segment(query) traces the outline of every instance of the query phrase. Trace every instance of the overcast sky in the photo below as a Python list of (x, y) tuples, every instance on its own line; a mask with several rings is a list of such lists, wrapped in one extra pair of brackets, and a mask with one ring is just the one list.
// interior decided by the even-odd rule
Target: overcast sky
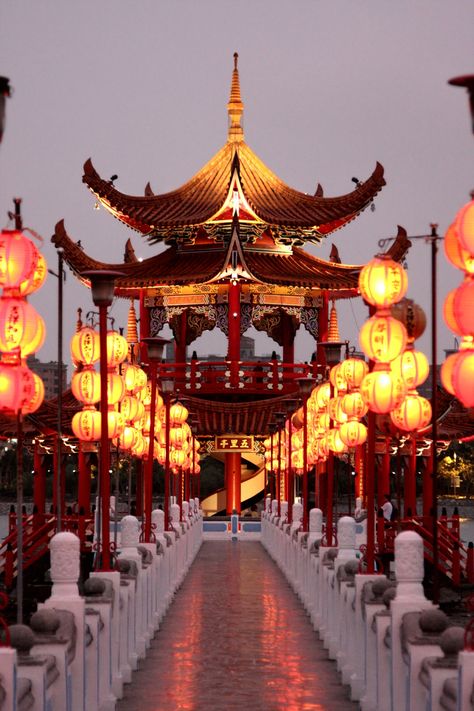
[[(327, 196), (344, 194), (353, 189), (352, 177), (367, 179), (378, 160), (384, 165), (387, 185), (376, 200), (376, 212), (369, 211), (310, 251), (326, 259), (334, 241), (345, 263), (364, 264), (378, 251), (378, 239), (395, 234), (399, 223), (412, 235), (426, 234), (434, 221), (443, 234), (473, 187), (473, 149), (466, 90), (447, 86), (449, 77), (474, 72), (472, 0), (174, 0), (83, 0), (79, 2), (3, 0), (0, 11), (0, 73), (9, 77), (15, 91), (7, 106), (7, 126), (0, 152), (0, 226), (6, 226), (13, 196), (23, 197), (24, 222), (45, 237), (44, 254), (54, 270), (58, 259), (49, 241), (56, 221), (64, 217), (67, 230), (91, 256), (109, 262), (121, 262), (125, 240), (131, 236), (137, 254), (146, 258), (161, 248), (150, 246), (103, 210), (93, 210), (94, 199), (81, 181), (83, 162), (90, 156), (102, 177), (118, 174), (117, 188), (140, 196), (148, 180), (156, 193), (176, 188), (189, 179), (226, 141), (227, 111), (233, 52), (238, 50), (246, 141), (281, 179), (298, 189), (312, 194), (320, 181)], [(430, 275), (428, 246), (418, 240), (408, 256), (409, 295), (429, 310)], [(56, 280), (52, 277), (32, 301), (47, 321), (48, 339), (38, 356), (43, 360), (56, 359)], [(441, 247), (439, 262), (439, 352), (455, 341), (442, 322), (441, 309), (444, 295), (461, 282), (461, 273), (447, 264)], [(65, 334), (68, 340), (74, 329), (76, 307), (91, 308), (90, 294), (68, 273), (65, 294)], [(357, 331), (367, 314), (355, 300), (340, 307), (341, 335), (357, 345)], [(197, 353), (224, 351), (224, 338), (218, 331), (198, 340)], [(299, 332), (296, 357), (306, 361), (314, 347), (310, 337)], [(126, 308), (119, 301), (112, 307), (118, 324), (126, 327)], [(275, 344), (260, 335), (258, 350), (269, 353)], [(417, 344), (430, 354), (429, 331)]]

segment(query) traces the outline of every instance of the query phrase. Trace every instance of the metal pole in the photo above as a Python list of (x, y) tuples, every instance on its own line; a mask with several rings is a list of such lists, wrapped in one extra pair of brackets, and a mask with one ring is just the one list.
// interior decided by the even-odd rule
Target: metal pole
[(305, 532), (309, 530), (309, 496), (307, 450), (308, 445), (307, 416), (307, 398), (304, 396), (303, 409), (303, 531)]
[(437, 444), (437, 266), (438, 236), (436, 230), (437, 225), (431, 225), (431, 305), (432, 311), (431, 315), (432, 325), (432, 396), (431, 400), (432, 412), (432, 492), (433, 550), (433, 601), (436, 605), (439, 600), (439, 584), (438, 561), (439, 556), (438, 545), (437, 510), (438, 505), (437, 484), (437, 454), (436, 450)]
[(144, 509), (145, 526), (144, 527), (144, 538), (147, 543), (151, 543), (151, 519), (152, 505), (153, 483), (153, 470), (154, 450), (155, 428), (156, 403), (157, 379), (157, 365), (156, 360), (149, 358), (150, 362), (151, 395), (150, 412), (149, 446), (148, 455), (145, 468), (144, 485), (145, 498)]
[(165, 531), (169, 530), (170, 483), (170, 437), (170, 406), (171, 394), (167, 392), (164, 393), (166, 410), (165, 435), (165, 446), (166, 450), (165, 459), (165, 490), (164, 494), (165, 526)]
[(17, 624), (23, 624), (23, 524), (23, 434), (22, 413), (20, 408), (17, 412)]
[(107, 306), (99, 305), (100, 369), (101, 397), (101, 438), (100, 461), (100, 490), (99, 507), (101, 512), (102, 550), (100, 570), (105, 571), (111, 570), (110, 561), (110, 488), (109, 457), (108, 422), (107, 363)]
[(56, 493), (57, 509), (56, 515), (57, 521), (57, 532), (61, 531), (62, 525), (64, 485), (62, 473), (62, 425), (63, 373), (63, 278), (64, 274), (63, 261), (63, 248), (58, 248), (58, 334), (57, 375), (58, 379), (57, 402), (57, 445), (56, 449), (57, 463)]

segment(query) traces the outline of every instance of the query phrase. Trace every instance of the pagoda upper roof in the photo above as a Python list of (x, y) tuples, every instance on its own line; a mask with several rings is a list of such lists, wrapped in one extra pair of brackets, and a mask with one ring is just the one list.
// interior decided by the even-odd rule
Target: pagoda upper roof
[(227, 143), (191, 179), (179, 188), (167, 193), (155, 195), (148, 184), (143, 195), (134, 196), (121, 193), (114, 185), (112, 179), (106, 181), (96, 171), (90, 159), (85, 163), (83, 180), (106, 209), (127, 226), (143, 234), (152, 242), (162, 240), (173, 241), (180, 237), (190, 238), (197, 227), (217, 223), (231, 222), (233, 213), (231, 208), (233, 191), (240, 193), (242, 216), (246, 223), (271, 227), (274, 235), (286, 235), (302, 241), (316, 241), (351, 221), (372, 202), (375, 196), (385, 184), (382, 167), (378, 162), (372, 174), (365, 182), (358, 181), (354, 190), (338, 197), (324, 197), (319, 185), (315, 195), (308, 195), (287, 185), (270, 170), (245, 142), (241, 120), (243, 111), (236, 54), (228, 111), (230, 117)]

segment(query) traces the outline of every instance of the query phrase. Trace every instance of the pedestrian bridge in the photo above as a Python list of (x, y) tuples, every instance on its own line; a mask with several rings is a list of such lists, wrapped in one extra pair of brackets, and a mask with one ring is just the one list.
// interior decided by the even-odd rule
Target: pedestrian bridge
[[(298, 509), (293, 510), (293, 525), (273, 512), (264, 511), (261, 522), (248, 520), (248, 525), (261, 526), (261, 530), (242, 532), (234, 519), (219, 541), (206, 531), (197, 506), (185, 507), (185, 521), (174, 520), (173, 531), (163, 532), (163, 511), (153, 511), (155, 538), (151, 543), (140, 543), (140, 524), (133, 515), (122, 518), (119, 550), (113, 570), (94, 571), (86, 582), (80, 579), (81, 541), (73, 532), (55, 533), (50, 540), (52, 589), (50, 595), (25, 625), (13, 625), (5, 631), (11, 636), (0, 650), (0, 711), (159, 711), (248, 708), (254, 711), (325, 709), (332, 711), (361, 708), (365, 711), (412, 711), (467, 710), (472, 708), (474, 681), (473, 623), (466, 617), (464, 628), (459, 614), (455, 625), (425, 596), (422, 584), (424, 573), (424, 541), (413, 529), (400, 532), (394, 542), (395, 561), (391, 575), (367, 574), (358, 547), (355, 520), (345, 515), (337, 523), (337, 544), (327, 547), (320, 524), (307, 533), (300, 531)], [(322, 522), (321, 512), (315, 509), (312, 521)]]

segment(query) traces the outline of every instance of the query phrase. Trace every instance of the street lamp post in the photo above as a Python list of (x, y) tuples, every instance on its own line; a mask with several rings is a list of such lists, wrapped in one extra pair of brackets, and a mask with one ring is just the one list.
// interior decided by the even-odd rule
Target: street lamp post
[(164, 499), (164, 517), (165, 531), (169, 531), (169, 516), (170, 494), (170, 413), (171, 397), (174, 387), (174, 381), (170, 378), (162, 377), (160, 380), (165, 406), (165, 412), (166, 416), (165, 423), (165, 476)]
[(309, 531), (309, 496), (308, 473), (307, 451), (308, 445), (307, 401), (314, 385), (314, 379), (306, 377), (297, 379), (300, 393), (303, 401), (303, 531)]
[(151, 383), (150, 420), (148, 457), (145, 468), (144, 503), (144, 542), (151, 543), (151, 522), (153, 487), (153, 472), (155, 429), (156, 404), (157, 382), (157, 363), (162, 360), (164, 348), (169, 340), (159, 337), (149, 337), (142, 340), (146, 344), (149, 362), (149, 376)]
[[(113, 302), (115, 281), (124, 273), (111, 270), (95, 270), (84, 272), (80, 275), (89, 280), (91, 284), (92, 297), (94, 304), (99, 310), (100, 375), (100, 382), (101, 398), (100, 402), (101, 422), (99, 481), (99, 502), (101, 517), (101, 537), (97, 534), (98, 547), (97, 560), (102, 571), (111, 571), (110, 554), (110, 490), (108, 420), (108, 394), (107, 371), (107, 309)], [(102, 544), (102, 553), (100, 556), (100, 537)]]

